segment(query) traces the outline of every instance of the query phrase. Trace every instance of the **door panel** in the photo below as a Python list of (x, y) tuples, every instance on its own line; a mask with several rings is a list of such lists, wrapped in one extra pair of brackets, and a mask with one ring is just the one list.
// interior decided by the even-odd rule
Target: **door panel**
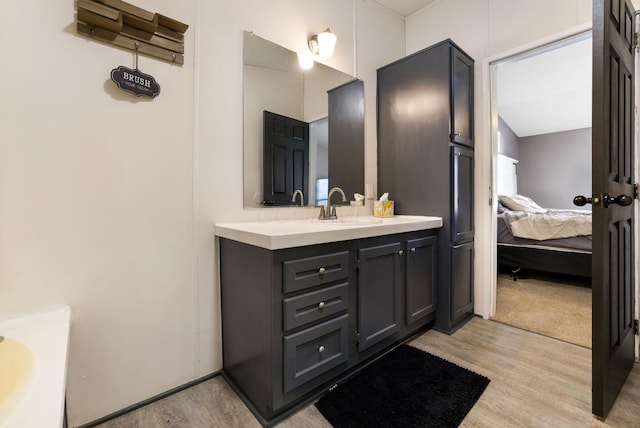
[(291, 199), (295, 190), (301, 190), (307, 204), (308, 184), (309, 152), (309, 124), (305, 122), (266, 111), (264, 111), (263, 118), (263, 200), (265, 205), (292, 205)]
[(406, 274), (406, 292), (405, 297), (406, 305), (406, 324), (409, 325), (417, 321), (425, 319), (436, 311), (437, 287), (437, 236), (422, 238), (407, 241)]
[(451, 85), (452, 85), (451, 92), (453, 108), (451, 110), (451, 142), (473, 147), (473, 121), (473, 61), (457, 49), (451, 47), (452, 74)]
[(451, 187), (452, 191), (451, 204), (451, 242), (455, 244), (467, 241), (472, 240), (474, 236), (473, 211), (473, 169), (474, 162), (472, 150), (455, 146), (451, 146)]
[(452, 276), (451, 285), (452, 289), (451, 298), (451, 306), (450, 310), (451, 316), (451, 322), (455, 323), (473, 314), (474, 302), (473, 273), (473, 241), (462, 245), (451, 247), (451, 268)]
[(593, 0), (593, 126), (592, 130), (593, 182), (593, 359), (592, 367), (593, 414), (605, 418), (634, 364), (634, 349), (633, 309), (634, 302), (634, 204), (623, 206), (609, 199), (621, 195), (632, 196), (634, 192), (632, 180), (633, 174), (634, 67), (633, 28), (635, 11), (629, 0)]
[(395, 243), (358, 250), (359, 273), (358, 278), (358, 329), (359, 333), (358, 348), (360, 352), (394, 334), (400, 330), (402, 323), (402, 277), (401, 273), (403, 260), (402, 243)]

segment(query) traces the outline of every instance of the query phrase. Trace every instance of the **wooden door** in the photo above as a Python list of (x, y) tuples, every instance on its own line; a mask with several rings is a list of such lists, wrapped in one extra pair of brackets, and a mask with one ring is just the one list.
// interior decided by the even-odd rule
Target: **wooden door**
[(635, 234), (634, 228), (633, 143), (634, 107), (634, 8), (629, 0), (593, 0), (593, 126), (592, 130), (593, 186), (593, 318), (592, 411), (596, 416), (605, 418), (634, 364), (634, 267), (636, 260), (633, 253)]
[(295, 190), (300, 190), (304, 193), (305, 204), (307, 204), (308, 190), (309, 148), (309, 124), (292, 118), (265, 111), (263, 117), (264, 138), (263, 143), (263, 200), (265, 205), (292, 205), (292, 197)]

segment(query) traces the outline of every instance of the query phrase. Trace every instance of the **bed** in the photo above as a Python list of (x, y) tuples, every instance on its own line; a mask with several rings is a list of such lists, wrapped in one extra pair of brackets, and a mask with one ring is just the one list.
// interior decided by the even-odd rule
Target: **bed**
[(592, 241), (591, 230), (591, 213), (583, 210), (558, 210), (542, 208), (529, 198), (520, 195), (512, 196), (499, 195), (497, 226), (497, 247), (498, 269), (509, 272), (514, 280), (528, 271), (532, 271), (551, 274), (559, 274), (585, 278), (591, 278)]

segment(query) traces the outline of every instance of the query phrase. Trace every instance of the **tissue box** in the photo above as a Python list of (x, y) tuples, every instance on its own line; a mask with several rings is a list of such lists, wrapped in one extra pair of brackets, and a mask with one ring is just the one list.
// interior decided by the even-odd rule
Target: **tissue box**
[(394, 217), (394, 201), (374, 201), (374, 217)]

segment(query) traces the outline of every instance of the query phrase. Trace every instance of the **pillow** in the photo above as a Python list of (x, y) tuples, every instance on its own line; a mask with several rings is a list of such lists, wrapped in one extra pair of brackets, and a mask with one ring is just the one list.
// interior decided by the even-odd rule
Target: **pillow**
[(548, 211), (537, 204), (531, 199), (527, 197), (520, 195), (511, 196), (503, 195), (499, 195), (499, 201), (508, 209), (514, 211), (522, 211), (532, 213), (544, 213)]
[(506, 210), (506, 209), (500, 200), (501, 199), (498, 199), (497, 208), (497, 214), (501, 214), (508, 210)]

